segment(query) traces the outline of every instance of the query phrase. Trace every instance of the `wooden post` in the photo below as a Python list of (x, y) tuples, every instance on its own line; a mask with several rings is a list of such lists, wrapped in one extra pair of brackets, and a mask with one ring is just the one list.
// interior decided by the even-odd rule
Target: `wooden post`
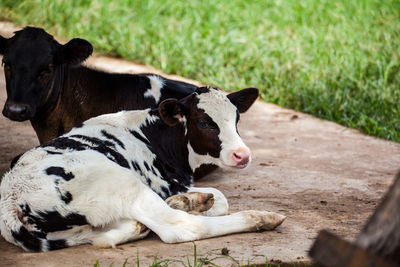
[(358, 247), (323, 229), (318, 235), (309, 253), (310, 257), (316, 262), (315, 267), (319, 266), (332, 267), (396, 267), (397, 265), (382, 258), (364, 249)]
[(398, 173), (394, 182), (374, 213), (370, 218), (356, 240), (355, 244), (360, 247), (368, 250), (380, 256), (388, 259), (400, 265), (400, 173)]
[(364, 266), (375, 267), (379, 267), (400, 266), (400, 171), (396, 177), (394, 182), (385, 196), (358, 236), (354, 244), (349, 243), (330, 233), (324, 230), (320, 232), (309, 253), (310, 257), (316, 261), (316, 266), (339, 267), (360, 267)]

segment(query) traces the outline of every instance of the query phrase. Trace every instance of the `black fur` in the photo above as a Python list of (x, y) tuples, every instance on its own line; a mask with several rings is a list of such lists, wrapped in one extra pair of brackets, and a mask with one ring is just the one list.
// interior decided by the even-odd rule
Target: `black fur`
[(124, 156), (115, 150), (115, 144), (112, 142), (105, 140), (98, 139), (98, 138), (81, 135), (74, 135), (70, 136), (73, 137), (81, 139), (89, 142), (93, 144), (94, 145), (90, 146), (86, 145), (87, 147), (88, 148), (96, 151), (104, 155), (108, 158), (122, 167), (126, 168), (130, 168), (128, 161), (126, 160)]
[(59, 137), (49, 142), (42, 145), (40, 146), (43, 147), (52, 147), (54, 148), (63, 150), (68, 149), (79, 151), (82, 151), (87, 149), (88, 147), (84, 144), (80, 142), (70, 138), (66, 137)]
[(150, 140), (148, 140), (142, 136), (137, 132), (133, 130), (130, 130), (130, 132), (135, 138), (139, 140), (143, 143), (147, 145), (145, 146), (151, 147), (151, 145), (149, 141)]
[(64, 169), (65, 168), (53, 166), (46, 169), (46, 174), (49, 175), (55, 175), (60, 177), (67, 181), (68, 181), (74, 178), (75, 176), (70, 172), (66, 173)]
[(49, 154), (57, 155), (55, 154), (63, 154), (60, 152), (53, 151), (47, 150), (45, 151)]
[(23, 217), (26, 217), (28, 223), (35, 225), (37, 229), (39, 229), (44, 233), (67, 230), (72, 228), (73, 226), (80, 225), (84, 225), (88, 223), (85, 216), (75, 213), (68, 214), (67, 216), (62, 216), (59, 212), (55, 211), (36, 211), (27, 214), (23, 214)]
[(18, 161), (23, 154), (20, 154), (15, 157), (13, 159), (10, 164), (10, 169), (12, 169)]
[(42, 251), (42, 239), (33, 233), (36, 233), (33, 231), (29, 231), (24, 227), (19, 227), (21, 228), (17, 231), (11, 231), (13, 238), (22, 244), (24, 248), (28, 249), (30, 251), (37, 252)]
[(67, 193), (61, 194), (61, 199), (67, 204), (69, 204), (72, 200), (72, 196), (70, 192), (65, 192)]
[(158, 175), (155, 169), (157, 169), (161, 179), (165, 180), (169, 184), (168, 188), (162, 188), (162, 192), (157, 192), (161, 197), (166, 198), (181, 192), (187, 192), (193, 181), (192, 171), (189, 166), (188, 161), (187, 141), (182, 138), (184, 134), (184, 128), (180, 125), (173, 127), (166, 126), (160, 119), (153, 124), (146, 125), (141, 127), (141, 131), (145, 136), (145, 138), (134, 131), (131, 131), (131, 134), (141, 141), (145, 143), (148, 147), (156, 156), (156, 157), (149, 168), (155, 175)]
[(150, 166), (146, 163), (148, 162), (144, 162), (144, 165), (147, 171), (150, 171)]
[(102, 130), (101, 132), (103, 136), (104, 136), (110, 140), (114, 141), (117, 144), (122, 148), (125, 149), (125, 146), (124, 145), (118, 138), (113, 135), (109, 133), (105, 130)]
[[(98, 139), (98, 138), (81, 135), (73, 135), (70, 137), (59, 137), (41, 146), (42, 147), (53, 147), (57, 149), (63, 149), (61, 150), (69, 149), (78, 151), (89, 150), (87, 149), (94, 150), (104, 155), (111, 160), (121, 166), (125, 168), (130, 168), (128, 162), (120, 153), (115, 150), (115, 143), (105, 140)], [(73, 139), (71, 137), (83, 140), (91, 143), (91, 145), (86, 144)]]

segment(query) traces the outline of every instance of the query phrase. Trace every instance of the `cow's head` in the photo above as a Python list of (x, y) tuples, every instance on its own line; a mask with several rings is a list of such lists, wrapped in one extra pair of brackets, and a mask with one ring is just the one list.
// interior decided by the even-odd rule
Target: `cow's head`
[(213, 164), (223, 167), (245, 168), (251, 162), (251, 156), (249, 148), (245, 145), (238, 133), (237, 128), (237, 124), (239, 120), (239, 114), (247, 111), (257, 98), (259, 94), (258, 88), (249, 88), (233, 93), (226, 95), (221, 91), (217, 89), (207, 87), (203, 87), (198, 89), (195, 93), (181, 100), (169, 99), (163, 101), (159, 106), (159, 110), (160, 116), (165, 123), (171, 126), (181, 123), (185, 125), (185, 137), (188, 141), (189, 161), (190, 165), (193, 171), (202, 164)]
[(22, 30), (15, 32), (14, 36), (8, 39), (0, 36), (0, 52), (3, 56), (2, 64), (4, 68), (7, 92), (7, 100), (3, 109), (3, 115), (13, 120), (22, 121), (33, 118), (38, 110), (47, 102), (55, 86), (61, 86), (56, 84), (56, 77), (63, 75), (59, 71), (61, 67), (67, 65), (74, 66), (78, 65), (92, 54), (92, 47), (90, 43), (81, 39), (73, 39), (63, 46), (42, 29), (30, 27), (27, 27)]

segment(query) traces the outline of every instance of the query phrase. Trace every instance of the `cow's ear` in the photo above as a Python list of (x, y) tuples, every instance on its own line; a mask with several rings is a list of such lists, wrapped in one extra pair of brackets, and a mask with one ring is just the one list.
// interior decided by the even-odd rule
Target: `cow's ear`
[(6, 43), (8, 39), (0, 35), (0, 54), (3, 55), (4, 55), (4, 54), (6, 47)]
[(78, 65), (88, 58), (92, 53), (93, 52), (93, 48), (91, 44), (87, 41), (83, 39), (78, 38), (74, 38), (64, 45), (63, 45), (58, 49), (56, 59), (56, 63), (61, 64), (68, 64), (74, 66)]
[(259, 96), (259, 90), (256, 88), (247, 88), (241, 90), (237, 92), (232, 93), (228, 95), (227, 96), (233, 105), (235, 105), (239, 112), (242, 113), (247, 111)]
[(182, 106), (179, 102), (178, 100), (174, 99), (170, 98), (172, 99), (167, 99), (163, 101), (159, 104), (158, 110), (161, 118), (164, 122), (165, 123), (170, 126), (174, 126), (178, 124), (179, 123), (179, 119), (183, 117)]

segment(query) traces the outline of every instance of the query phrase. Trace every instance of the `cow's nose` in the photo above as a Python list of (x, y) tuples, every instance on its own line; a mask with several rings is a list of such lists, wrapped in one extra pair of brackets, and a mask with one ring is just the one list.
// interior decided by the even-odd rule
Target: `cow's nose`
[(235, 163), (236, 163), (236, 167), (242, 168), (246, 167), (250, 160), (250, 152), (246, 150), (237, 150), (232, 153), (232, 158)]
[(3, 113), (4, 115), (12, 120), (21, 121), (26, 120), (30, 118), (30, 111), (31, 109), (29, 105), (28, 104), (14, 103), (6, 103)]
[(28, 109), (28, 106), (24, 104), (10, 104), (12, 105), (8, 105), (9, 112), (16, 114), (18, 114), (22, 115), (26, 113)]

